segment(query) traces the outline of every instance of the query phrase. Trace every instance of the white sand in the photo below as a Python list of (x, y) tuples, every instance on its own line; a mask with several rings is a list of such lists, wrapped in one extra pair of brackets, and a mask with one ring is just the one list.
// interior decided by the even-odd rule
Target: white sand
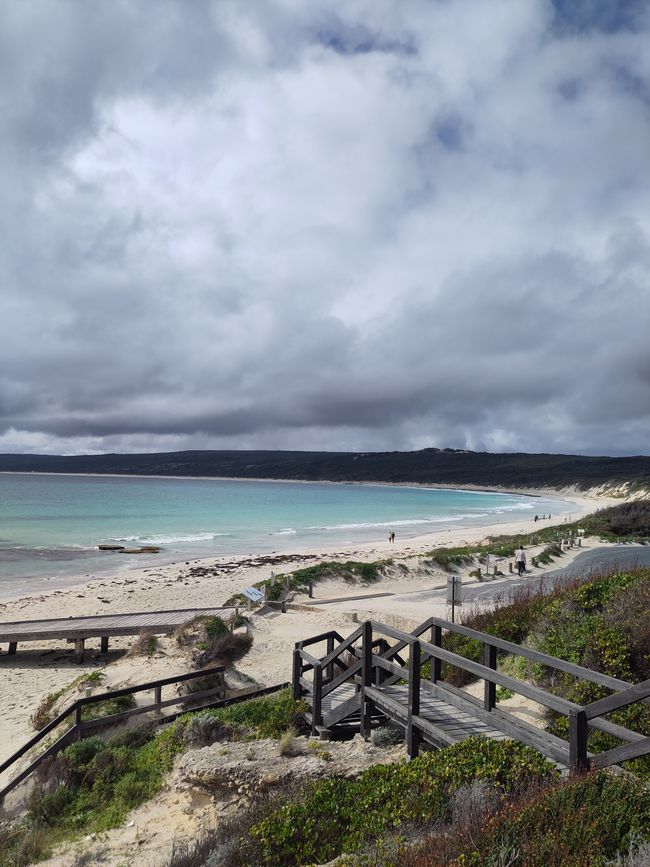
[[(0, 619), (6, 621), (222, 605), (234, 592), (270, 576), (271, 566), (254, 564), (253, 559), (228, 557), (174, 564), (167, 566), (115, 571), (115, 576), (30, 596), (0, 600)], [(268, 684), (291, 679), (291, 650), (296, 640), (333, 628), (345, 635), (353, 629), (348, 612), (372, 613), (403, 622), (404, 626), (435, 613), (445, 617), (445, 609), (433, 611), (407, 598), (397, 603), (394, 596), (252, 618), (253, 649), (238, 667), (258, 682)], [(0, 762), (33, 734), (28, 718), (44, 696), (69, 684), (82, 670), (72, 659), (71, 648), (61, 641), (19, 645), (16, 656), (0, 656), (0, 694), (3, 698), (3, 713), (0, 723)], [(457, 530), (444, 529), (418, 538), (354, 546), (343, 554), (323, 551), (307, 562), (299, 555), (273, 567), (277, 574), (329, 559), (352, 559), (369, 561), (386, 558), (413, 558), (433, 548), (475, 543), (489, 535), (531, 532), (549, 523), (535, 524), (532, 519)], [(186, 670), (187, 664), (168, 640), (163, 640), (161, 654), (152, 660), (122, 658), (118, 664), (109, 665), (106, 686), (134, 683)], [(443, 586), (446, 576), (429, 572), (404, 576), (396, 575), (368, 588), (352, 588), (343, 582), (327, 582), (316, 585), (319, 597), (381, 592), (404, 595), (415, 590)], [(560, 496), (572, 502), (572, 519), (621, 500), (544, 490), (543, 496)], [(92, 644), (99, 645), (99, 640), (88, 643), (86, 668), (105, 667), (105, 658), (92, 651)], [(134, 639), (111, 640), (111, 648), (128, 647)], [(565, 516), (558, 512), (551, 523), (561, 524)]]

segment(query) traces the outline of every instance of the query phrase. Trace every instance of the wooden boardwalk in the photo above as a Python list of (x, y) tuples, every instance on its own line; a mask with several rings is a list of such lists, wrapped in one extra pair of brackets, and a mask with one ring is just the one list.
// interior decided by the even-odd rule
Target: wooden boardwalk
[[(472, 736), (482, 736), (500, 740), (508, 738), (502, 731), (478, 719), (472, 713), (455, 708), (443, 699), (427, 694), (421, 698), (419, 718), (427, 723), (431, 740), (439, 747), (447, 746)], [(375, 707), (384, 716), (405, 726), (408, 722), (408, 686), (394, 685), (375, 688), (373, 692)], [(322, 705), (324, 719), (336, 714), (337, 709), (357, 694), (354, 685), (347, 683), (325, 698)]]
[[(594, 767), (606, 767), (650, 753), (650, 737), (614, 722), (609, 715), (623, 708), (641, 702), (650, 704), (650, 680), (635, 685), (469, 628), (431, 617), (410, 633), (373, 621), (366, 621), (345, 639), (333, 630), (297, 643), (293, 653), (293, 698), (304, 698), (311, 705), (307, 715), (314, 734), (356, 729), (367, 738), (372, 727), (389, 722), (403, 728), (409, 757), (416, 758), (422, 741), (440, 749), (475, 735), (498, 739), (511, 738), (530, 745), (562, 767), (578, 770)], [(613, 694), (584, 706), (567, 700), (527, 682), (510, 677), (497, 668), (498, 654), (521, 656), (537, 665), (566, 673), (584, 682), (597, 684)], [(502, 687), (568, 719), (569, 740), (560, 738), (497, 706), (496, 686)], [(466, 672), (466, 678), (483, 680), (483, 695), (481, 700), (443, 680), (443, 665)], [(481, 663), (444, 648), (443, 633), (457, 633), (481, 645)], [(622, 745), (593, 755), (587, 751), (589, 729), (611, 735)]]
[(85, 640), (92, 638), (101, 638), (101, 652), (107, 652), (109, 637), (129, 635), (137, 635), (144, 631), (153, 634), (170, 634), (180, 626), (197, 616), (219, 616), (226, 620), (235, 614), (236, 608), (193, 608), (183, 609), (62, 618), (6, 622), (0, 622), (0, 643), (8, 643), (8, 654), (15, 654), (19, 642), (47, 641), (60, 639), (75, 643), (75, 652), (79, 661), (83, 659)]

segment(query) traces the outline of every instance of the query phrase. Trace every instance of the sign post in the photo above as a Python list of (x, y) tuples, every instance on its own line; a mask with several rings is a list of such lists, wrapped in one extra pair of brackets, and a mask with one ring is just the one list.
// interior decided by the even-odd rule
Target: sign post
[(458, 605), (462, 605), (462, 578), (459, 576), (448, 576), (447, 581), (447, 605), (451, 605), (451, 619), (452, 623), (455, 622), (455, 607)]

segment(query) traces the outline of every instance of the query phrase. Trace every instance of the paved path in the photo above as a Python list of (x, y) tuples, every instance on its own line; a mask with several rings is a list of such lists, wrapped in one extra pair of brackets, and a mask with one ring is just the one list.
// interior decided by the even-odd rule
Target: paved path
[[(549, 588), (580, 575), (588, 575), (603, 568), (642, 566), (650, 566), (650, 545), (620, 545), (594, 548), (579, 553), (569, 566), (544, 573), (530, 573), (522, 578), (512, 576), (481, 582), (473, 580), (463, 584), (463, 609), (494, 607), (496, 602), (510, 599), (518, 588), (528, 585), (537, 586), (542, 580), (545, 587)], [(388, 611), (417, 619), (416, 610), (422, 612), (422, 618), (433, 610), (444, 612), (448, 610), (446, 585), (432, 588), (396, 594), (388, 600), (378, 600), (371, 609), (381, 612)], [(323, 600), (336, 609), (342, 610), (359, 608), (359, 604), (350, 606), (353, 597), (339, 602), (332, 600)], [(321, 600), (313, 599), (310, 604), (318, 605)]]

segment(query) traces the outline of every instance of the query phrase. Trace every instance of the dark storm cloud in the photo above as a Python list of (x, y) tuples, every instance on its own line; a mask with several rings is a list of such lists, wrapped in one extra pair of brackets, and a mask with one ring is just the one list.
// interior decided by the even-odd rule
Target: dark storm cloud
[(77, 0), (26, 0), (6, 7), (0, 22), (1, 159), (0, 262), (0, 450), (58, 452), (223, 447), (406, 448), (432, 445), (511, 450), (646, 452), (650, 427), (650, 223), (649, 16), (644, 4), (494, 1), (314, 3), (218, 0), (82, 3)]

